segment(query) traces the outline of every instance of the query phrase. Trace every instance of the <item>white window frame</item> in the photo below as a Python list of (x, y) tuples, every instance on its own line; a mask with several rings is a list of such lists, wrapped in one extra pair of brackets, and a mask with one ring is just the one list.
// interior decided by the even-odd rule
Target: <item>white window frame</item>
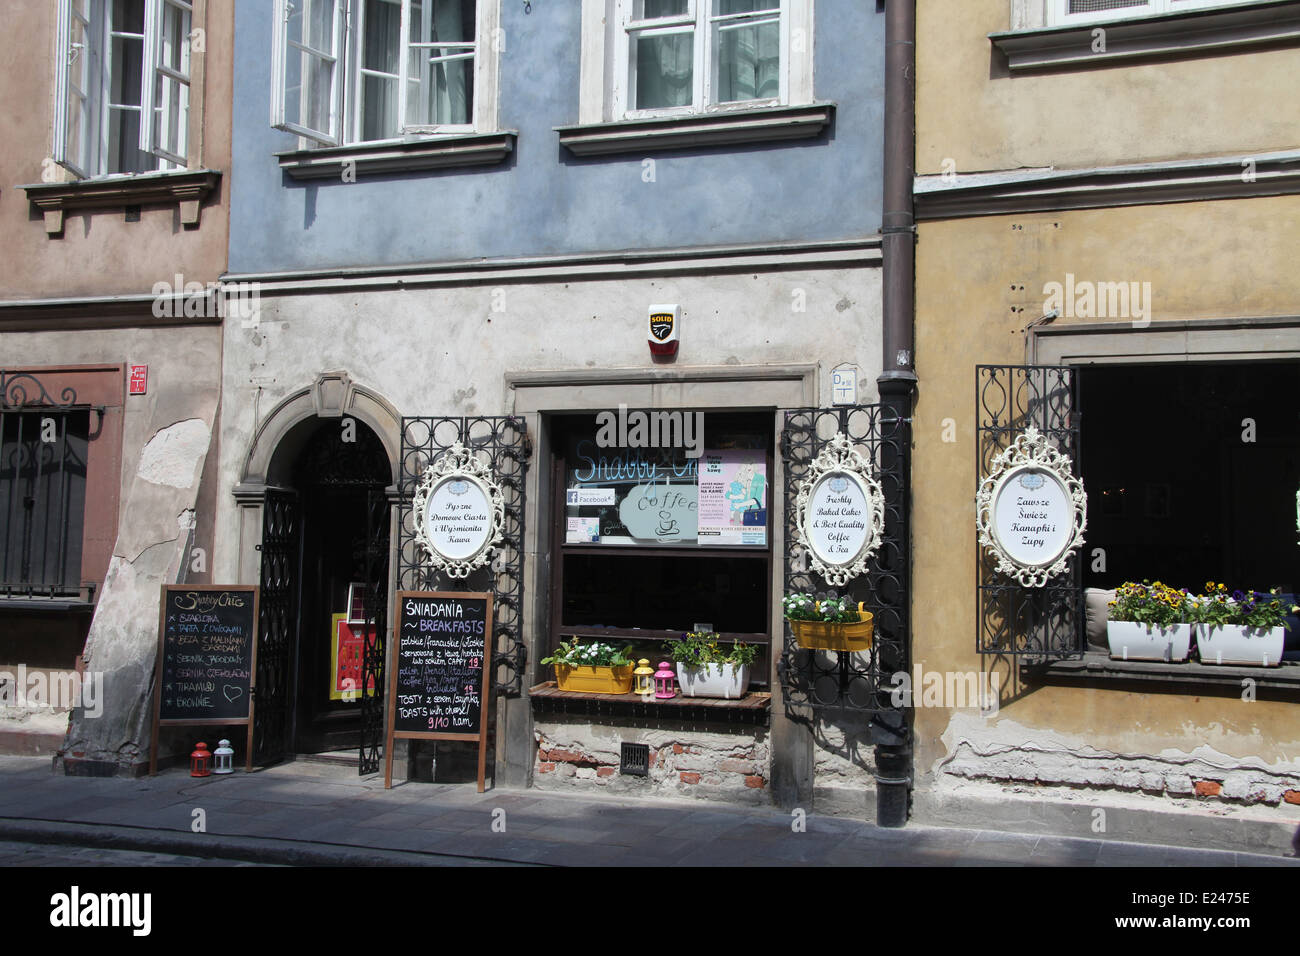
[[(364, 36), (365, 0), (334, 0), (335, 25), (331, 50), (321, 52), (335, 65), (329, 93), (331, 107), (328, 128), (316, 130), (286, 118), (287, 72), (289, 49), (287, 25), (290, 4), (320, 2), (316, 0), (275, 0), (273, 32), (271, 111), (271, 127), (299, 135), (303, 146), (344, 146), (493, 131), (497, 129), (498, 56), (500, 47), (499, 0), (478, 0), (475, 6), (475, 36), (472, 42), (410, 43), (410, 0), (387, 0), (401, 5), (397, 114), (401, 123), (396, 136), (375, 140), (366, 140), (362, 135), (364, 75), (375, 71), (362, 70), (362, 40)], [(409, 91), (409, 51), (414, 47), (437, 48), (436, 60), (447, 61), (474, 58), (472, 122), (465, 124), (406, 124)]]
[[(579, 124), (589, 125), (639, 118), (687, 118), (711, 113), (744, 112), (775, 105), (796, 106), (813, 104), (814, 42), (814, 0), (781, 0), (781, 82), (779, 98), (709, 105), (703, 88), (694, 98), (693, 106), (628, 111), (631, 45), (628, 29), (632, 7), (630, 0), (582, 0), (581, 84), (579, 102)], [(695, 83), (713, 83), (708, 67), (699, 66), (702, 44), (696, 43)], [(700, 0), (693, 0), (694, 30), (700, 31)], [(706, 23), (704, 37), (708, 40)]]
[[(139, 105), (110, 104), (113, 70), (111, 0), (58, 0), (56, 26), (56, 62), (53, 159), (81, 180), (107, 176), (112, 110), (128, 109), (140, 111), (138, 150), (155, 158), (155, 170), (186, 169), (189, 138), (191, 76), (193, 67), (192, 41), (195, 15), (193, 0), (145, 0), (143, 34), (115, 34), (139, 39), (142, 45), (141, 83)], [(184, 92), (184, 107), (178, 107), (178, 142), (182, 152), (173, 152), (161, 147), (169, 128), (167, 104), (157, 103), (156, 90), (159, 79), (164, 77)], [(163, 17), (169, 8), (187, 14), (190, 22), (185, 38), (184, 71), (167, 66), (166, 55), (173, 50), (166, 42)], [(70, 98), (81, 100), (81, 155), (70, 155), (67, 131)], [(73, 17), (82, 23), (86, 43), (72, 44)]]
[[(780, 105), (789, 102), (790, 72), (790, 0), (773, 0), (778, 8), (780, 39), (779, 93), (777, 97), (722, 103), (714, 103), (714, 71), (712, 35), (713, 24), (723, 20), (749, 17), (746, 13), (729, 18), (713, 15), (713, 5), (717, 0), (687, 0), (688, 13), (681, 16), (639, 21), (633, 19), (636, 0), (614, 0), (616, 31), (614, 65), (615, 76), (613, 109), (616, 117), (629, 119), (696, 115), (702, 113)], [(632, 107), (631, 101), (635, 85), (633, 48), (635, 35), (642, 36), (666, 35), (687, 32), (693, 35), (693, 100), (690, 106), (640, 109)]]
[(1259, 0), (1148, 0), (1144, 5), (1131, 7), (1072, 14), (1068, 12), (1070, 0), (1046, 0), (1047, 26), (1066, 26), (1117, 21), (1213, 9), (1224, 9), (1259, 2)]

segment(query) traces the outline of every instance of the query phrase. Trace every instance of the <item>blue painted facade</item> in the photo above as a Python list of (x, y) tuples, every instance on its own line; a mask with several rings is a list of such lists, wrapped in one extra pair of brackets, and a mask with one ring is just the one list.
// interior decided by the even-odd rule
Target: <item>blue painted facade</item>
[[(297, 148), (298, 138), (270, 127), (272, 4), (267, 0), (237, 0), (229, 269), (233, 273), (272, 272), (607, 251), (862, 238), (879, 233), (883, 145), (884, 19), (874, 3), (826, 0), (816, 3), (814, 97), (837, 104), (834, 123), (815, 140), (578, 158), (560, 145), (554, 127), (578, 123), (581, 7), (577, 0), (540, 0), (525, 14), (524, 3), (503, 0), (500, 15), (506, 43), (500, 62), (499, 126), (519, 133), (515, 153), (501, 165), (359, 177), (355, 183), (338, 180), (294, 181), (282, 172), (273, 153)], [(643, 158), (655, 158), (655, 182), (643, 182)]]

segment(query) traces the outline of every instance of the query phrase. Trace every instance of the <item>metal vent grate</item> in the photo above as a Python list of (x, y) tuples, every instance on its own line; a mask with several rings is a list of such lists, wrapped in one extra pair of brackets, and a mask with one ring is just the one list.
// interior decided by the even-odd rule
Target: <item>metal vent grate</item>
[(622, 743), (620, 751), (620, 773), (639, 776), (648, 776), (649, 748), (647, 744)]

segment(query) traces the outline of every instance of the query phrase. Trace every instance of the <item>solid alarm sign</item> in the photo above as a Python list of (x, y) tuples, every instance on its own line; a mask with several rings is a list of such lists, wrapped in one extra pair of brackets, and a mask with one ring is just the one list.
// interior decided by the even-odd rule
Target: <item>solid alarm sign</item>
[(677, 352), (680, 324), (680, 305), (650, 305), (648, 324), (649, 335), (648, 339), (651, 351), (654, 355), (671, 355)]

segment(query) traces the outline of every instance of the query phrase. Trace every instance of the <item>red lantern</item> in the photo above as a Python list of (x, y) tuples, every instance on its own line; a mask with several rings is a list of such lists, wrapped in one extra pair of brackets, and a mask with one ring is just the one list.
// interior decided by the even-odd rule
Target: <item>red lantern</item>
[(191, 756), (191, 777), (208, 777), (211, 773), (211, 763), (212, 755), (205, 742), (199, 742)]

